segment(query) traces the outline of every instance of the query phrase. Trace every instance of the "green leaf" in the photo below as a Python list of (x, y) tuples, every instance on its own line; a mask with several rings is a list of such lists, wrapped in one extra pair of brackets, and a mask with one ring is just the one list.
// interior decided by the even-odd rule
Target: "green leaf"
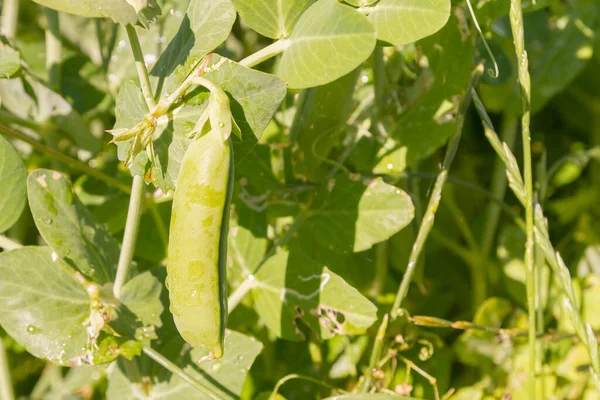
[(16, 74), (20, 70), (21, 66), (21, 61), (19, 52), (15, 50), (9, 46), (0, 42), (0, 78), (9, 78)]
[(361, 7), (368, 6), (374, 3), (379, 0), (345, 0), (346, 3), (356, 7)]
[(267, 37), (275, 39), (281, 39), (289, 37), (293, 30), (296, 23), (304, 11), (316, 1), (314, 0), (232, 0), (234, 6), (244, 21), (254, 30)]
[(77, 196), (73, 194), (71, 184), (66, 175), (55, 171), (40, 169), (30, 173), (27, 184), (29, 203), (36, 225), (41, 235), (49, 246), (68, 264), (94, 281), (102, 284), (112, 282), (119, 256), (119, 247), (117, 243), (109, 234), (104, 226), (98, 224), (93, 216), (81, 203)]
[(33, 0), (46, 7), (60, 11), (85, 17), (94, 18), (104, 17), (109, 18), (118, 23), (127, 24), (136, 24), (138, 19), (136, 10), (133, 6), (129, 4), (127, 0)]
[(279, 64), (277, 75), (287, 82), (290, 88), (298, 89), (322, 85), (335, 80), (353, 70), (369, 57), (375, 45), (376, 37), (375, 30), (367, 18), (349, 6), (341, 4), (334, 0), (319, 0), (306, 11), (299, 20), (291, 36), (287, 47)]
[[(161, 94), (165, 86), (169, 92), (177, 87), (169, 79), (178, 66), (182, 65), (189, 59), (193, 58), (198, 60), (222, 44), (228, 37), (236, 18), (236, 12), (230, 0), (191, 0), (178, 32), (161, 55), (151, 73), (151, 75), (158, 78), (156, 94)], [(187, 71), (186, 75), (193, 70), (195, 65)]]
[(20, 216), (24, 208), (26, 200), (26, 169), (19, 155), (7, 140), (0, 136), (0, 193), (2, 193), (2, 202), (0, 202), (0, 232), (4, 232), (13, 226)]
[(83, 354), (87, 345), (87, 333), (83, 324), (89, 314), (90, 300), (86, 291), (66, 270), (59, 260), (53, 261), (52, 250), (46, 247), (26, 247), (0, 254), (0, 325), (20, 344), (36, 357), (47, 359), (55, 363), (63, 365)]
[[(150, 71), (157, 62), (161, 53), (172, 39), (178, 31), (180, 25), (185, 17), (185, 13), (189, 3), (189, 0), (168, 1), (163, 7), (164, 13), (158, 21), (147, 29), (140, 27), (136, 27), (145, 62)], [(137, 80), (137, 73), (133, 56), (127, 35), (125, 27), (119, 26), (114, 48), (111, 54), (108, 70), (108, 82), (111, 93), (116, 94), (121, 86), (125, 81), (130, 79)]]
[(387, 184), (380, 178), (367, 182), (344, 174), (332, 179), (329, 183), (323, 186), (315, 199), (307, 222), (314, 231), (314, 238), (324, 246), (338, 252), (345, 252), (349, 251), (360, 252), (370, 248), (375, 244), (388, 239), (410, 223), (414, 216), (414, 207), (410, 198), (405, 192), (391, 185)]
[(409, 44), (433, 34), (441, 29), (447, 22), (450, 16), (450, 8), (451, 4), (450, 0), (382, 0), (377, 3), (368, 16), (369, 20), (375, 27), (378, 39), (396, 46)]
[(119, 299), (138, 319), (144, 325), (152, 325), (158, 327), (162, 326), (161, 317), (164, 308), (160, 298), (163, 287), (162, 283), (149, 271), (144, 272), (144, 273), (137, 275), (127, 282), (124, 286)]
[[(261, 262), (266, 253), (268, 242), (266, 238), (255, 237), (251, 231), (239, 225), (234, 225), (230, 227), (230, 232), (228, 238), (228, 255), (231, 260), (231, 267), (237, 276), (243, 278), (253, 273)], [(232, 283), (231, 269), (228, 272), (228, 280)]]
[[(190, 349), (180, 340), (168, 343), (159, 350), (162, 354), (172, 360), (178, 360), (177, 364), (188, 374), (200, 381), (217, 394), (223, 400), (235, 400), (239, 399), (246, 376), (255, 359), (262, 350), (262, 344), (251, 337), (229, 330), (225, 337), (225, 350), (223, 358), (216, 360), (208, 360), (198, 361), (208, 354), (204, 349)], [(158, 366), (159, 370), (153, 370), (156, 364), (152, 363), (150, 367), (152, 372), (147, 375), (154, 380), (150, 386), (148, 396), (155, 399), (169, 400), (192, 399), (209, 399), (205, 395), (177, 376), (168, 374)], [(139, 399), (135, 382), (130, 382), (124, 370), (124, 365), (120, 361), (118, 368), (114, 368), (109, 375), (109, 386), (107, 392), (107, 400), (134, 400)]]
[(55, 130), (65, 132), (75, 143), (78, 147), (89, 152), (94, 153), (98, 151), (102, 144), (101, 140), (91, 134), (87, 125), (81, 116), (76, 112), (68, 101), (36, 79), (29, 75), (20, 79), (0, 80), (0, 98), (2, 98), (2, 106), (18, 117), (27, 120), (32, 120), (45, 127), (49, 131)]
[[(407, 166), (414, 166), (416, 162), (429, 156), (436, 150), (445, 144), (449, 136), (455, 132), (455, 114), (458, 109), (460, 99), (464, 96), (470, 76), (474, 51), (474, 37), (462, 20), (453, 15), (443, 29), (436, 34), (419, 42), (422, 51), (428, 59), (430, 71), (433, 75), (433, 82), (429, 88), (416, 88), (420, 93), (425, 92), (400, 117), (394, 130), (393, 136), (406, 150)], [(432, 77), (426, 77), (430, 81)]]
[(294, 171), (297, 176), (309, 181), (318, 181), (323, 179), (332, 167), (331, 163), (326, 163), (329, 155), (335, 145), (342, 141), (347, 129), (347, 121), (351, 114), (354, 103), (353, 98), (360, 69), (356, 70), (326, 85), (308, 89), (303, 95), (297, 107), (295, 120), (290, 133), (292, 141), (297, 144), (293, 153)]
[(304, 340), (304, 335), (298, 325), (299, 320), (309, 326), (324, 339), (331, 338), (336, 334), (353, 335), (364, 333), (377, 319), (377, 308), (359, 292), (326, 267), (299, 253), (281, 252), (266, 261), (255, 276), (256, 284), (252, 291), (257, 312), (268, 328), (278, 337), (288, 340)]

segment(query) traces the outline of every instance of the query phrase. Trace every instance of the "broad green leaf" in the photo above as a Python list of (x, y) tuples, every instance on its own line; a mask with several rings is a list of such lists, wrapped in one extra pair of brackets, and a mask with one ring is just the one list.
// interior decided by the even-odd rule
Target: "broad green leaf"
[(19, 218), (24, 208), (26, 200), (26, 181), (27, 175), (25, 167), (19, 155), (7, 140), (0, 136), (0, 193), (2, 193), (2, 200), (0, 203), (0, 233), (9, 229)]
[(163, 287), (162, 283), (149, 271), (144, 272), (144, 273), (137, 275), (127, 282), (123, 288), (119, 299), (138, 319), (142, 325), (152, 325), (158, 327), (162, 326), (161, 317), (164, 308), (160, 298)]
[(361, 7), (368, 6), (372, 4), (377, 2), (379, 0), (345, 0), (345, 2), (353, 6), (357, 7)]
[(68, 364), (70, 360), (82, 356), (86, 349), (88, 339), (84, 323), (90, 312), (90, 300), (86, 291), (67, 271), (59, 259), (53, 260), (52, 250), (46, 247), (26, 247), (0, 254), (0, 325), (20, 344), (36, 357), (43, 358), (62, 365)]
[[(239, 399), (246, 376), (255, 359), (262, 350), (262, 344), (255, 339), (230, 330), (225, 336), (225, 350), (223, 358), (216, 360), (200, 360), (208, 354), (205, 350), (195, 349), (190, 350), (180, 341), (169, 343), (158, 350), (164, 355), (172, 360), (176, 360), (179, 367), (214, 391), (220, 399), (227, 400)], [(153, 373), (148, 374), (153, 380), (150, 390), (149, 396), (154, 399), (169, 400), (192, 399), (210, 399), (195, 388), (175, 375), (168, 374), (158, 365), (153, 363), (149, 365)], [(114, 368), (109, 376), (109, 386), (107, 392), (107, 400), (137, 400), (139, 395), (136, 383), (129, 381), (125, 373), (123, 364), (119, 363), (118, 368)]]
[[(232, 113), (242, 132), (243, 142), (234, 138), (235, 163), (240, 162), (251, 150), (272, 118), (286, 94), (285, 83), (275, 76), (244, 67), (226, 58), (214, 55), (210, 64), (212, 68), (204, 77), (222, 88), (230, 97)], [(189, 142), (188, 136), (208, 104), (208, 92), (200, 88), (186, 98), (184, 106), (159, 121), (154, 144), (158, 164), (153, 166), (152, 173), (153, 180), (165, 192), (174, 188), (176, 183), (181, 161)], [(117, 98), (116, 122), (115, 128), (130, 128), (142, 120), (147, 111), (140, 89), (132, 82), (127, 82), (122, 87)], [(147, 162), (147, 156), (144, 151), (136, 158), (132, 174), (144, 174)], [(119, 143), (119, 156), (121, 160), (125, 159), (130, 142)], [(181, 71), (190, 69), (183, 67), (171, 78), (180, 84), (187, 74)], [(186, 65), (196, 63), (196, 59), (191, 59)]]
[(297, 108), (296, 115), (290, 134), (292, 141), (297, 144), (293, 154), (294, 171), (297, 176), (309, 181), (318, 181), (323, 179), (333, 166), (326, 162), (333, 147), (341, 142), (348, 128), (346, 123), (352, 111), (354, 103), (353, 98), (360, 69), (356, 70), (328, 84), (307, 90), (302, 96)]
[(279, 64), (277, 75), (287, 82), (290, 88), (298, 89), (321, 85), (331, 82), (352, 71), (370, 56), (376, 41), (376, 34), (374, 28), (367, 18), (349, 6), (339, 3), (335, 0), (319, 0), (303, 13), (288, 41), (288, 45)]
[(379, 178), (369, 182), (364, 182), (359, 178), (354, 178), (344, 174), (336, 177), (322, 187), (314, 201), (307, 222), (314, 231), (315, 240), (319, 241), (322, 245), (338, 252), (352, 251), (357, 252), (367, 250), (375, 244), (388, 239), (410, 223), (414, 216), (414, 207), (410, 198), (405, 192), (384, 182)]
[(20, 79), (0, 80), (0, 98), (2, 98), (2, 106), (15, 115), (26, 120), (33, 120), (50, 131), (54, 129), (66, 133), (75, 143), (78, 147), (89, 152), (94, 153), (100, 149), (102, 142), (90, 133), (88, 126), (81, 116), (76, 112), (68, 101), (57, 93), (53, 91), (38, 80), (29, 75)]
[(289, 37), (292, 32), (295, 25), (301, 15), (316, 0), (232, 0), (234, 6), (241, 16), (244, 21), (254, 30), (263, 35), (275, 39), (281, 39)]
[(40, 169), (30, 173), (27, 184), (29, 203), (36, 225), (41, 235), (51, 248), (68, 264), (94, 281), (103, 284), (113, 281), (119, 254), (119, 247), (117, 243), (109, 234), (104, 226), (98, 224), (92, 215), (81, 203), (77, 196), (73, 194), (71, 184), (66, 175), (55, 171)]
[(60, 11), (85, 17), (94, 18), (104, 17), (109, 18), (118, 23), (135, 25), (138, 19), (137, 13), (134, 7), (126, 0), (33, 0), (42, 5)]
[[(228, 37), (236, 18), (236, 12), (230, 0), (191, 0), (178, 32), (161, 55), (151, 72), (151, 76), (158, 77), (156, 93), (160, 95), (165, 87), (172, 90), (176, 87), (168, 79), (175, 71), (177, 67), (182, 65), (189, 59), (193, 58), (198, 60), (222, 44)], [(195, 69), (193, 64), (186, 74)]]
[(416, 162), (427, 157), (444, 144), (455, 131), (455, 114), (458, 110), (459, 104), (467, 89), (470, 76), (474, 51), (474, 36), (463, 23), (464, 21), (453, 15), (443, 29), (436, 34), (419, 42), (422, 51), (429, 61), (429, 67), (434, 79), (429, 88), (418, 88), (419, 92), (425, 92), (400, 117), (395, 127), (393, 136), (402, 147), (406, 149), (407, 166), (414, 166)]
[(21, 61), (19, 52), (13, 49), (9, 46), (0, 42), (0, 78), (9, 78), (16, 74), (20, 70), (21, 66)]
[(335, 334), (352, 335), (364, 333), (377, 319), (377, 308), (354, 288), (348, 284), (339, 276), (326, 267), (299, 253), (281, 252), (267, 260), (255, 276), (256, 283), (252, 291), (257, 312), (269, 329), (278, 337), (288, 340), (303, 340), (304, 336), (297, 323), (301, 321), (319, 334), (323, 339), (332, 338)]
[(253, 273), (256, 269), (266, 253), (268, 242), (266, 238), (255, 237), (251, 231), (239, 225), (234, 225), (230, 227), (230, 232), (228, 238), (228, 258), (231, 259), (231, 263), (228, 267), (228, 281), (233, 282), (231, 271), (235, 271), (235, 276), (243, 278)]
[[(176, 0), (167, 2), (163, 7), (163, 14), (156, 23), (151, 25), (149, 29), (144, 29), (141, 27), (136, 27), (145, 62), (150, 71), (157, 62), (162, 52), (166, 49), (168, 44), (176, 34), (183, 20), (186, 16), (185, 14), (190, 0)], [(125, 27), (119, 26), (114, 48), (111, 54), (108, 70), (108, 82), (110, 90), (113, 94), (117, 94), (120, 87), (126, 80), (133, 79), (137, 81), (137, 75), (135, 63), (127, 35)]]
[(373, 393), (371, 394), (356, 394), (335, 396), (326, 398), (325, 400), (416, 400), (418, 399), (413, 397), (399, 396), (390, 394), (380, 393)]
[(368, 17), (371, 22), (375, 27), (378, 39), (397, 46), (411, 43), (433, 34), (441, 29), (447, 22), (450, 16), (450, 10), (451, 4), (450, 0), (380, 0), (373, 8)]

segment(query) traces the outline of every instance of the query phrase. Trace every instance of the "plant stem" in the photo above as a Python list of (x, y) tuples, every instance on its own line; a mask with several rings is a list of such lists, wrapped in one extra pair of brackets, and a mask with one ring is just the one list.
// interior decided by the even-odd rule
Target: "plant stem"
[(253, 275), (248, 276), (242, 283), (228, 298), (228, 312), (231, 313), (233, 309), (234, 309), (240, 304), (243, 299), (256, 284)]
[(126, 30), (132, 51), (134, 58), (142, 92), (149, 109), (152, 110), (156, 105), (153, 94), (148, 71), (145, 62), (138, 36), (134, 26), (130, 24), (126, 25)]
[(382, 322), (378, 330), (377, 334), (370, 357), (369, 364), (367, 371), (365, 375), (365, 380), (362, 387), (361, 392), (366, 393), (369, 391), (372, 384), (373, 378), (373, 370), (375, 369), (376, 365), (380, 358), (387, 329), (389, 320), (389, 315), (385, 314)]
[[(486, 210), (485, 225), (483, 230), (481, 246), (482, 260), (484, 263), (488, 259), (496, 233), (501, 211), (500, 206), (494, 202), (490, 202)], [(506, 173), (506, 167), (501, 159), (496, 158), (495, 161), (492, 174), (491, 191), (494, 197), (503, 200), (505, 196), (507, 184)], [(501, 140), (508, 145), (508, 148), (512, 150), (516, 138), (517, 126), (517, 118), (509, 113), (504, 113), (501, 135)], [(482, 264), (481, 268), (485, 268)]]
[(286, 50), (289, 45), (289, 41), (287, 39), (283, 39), (277, 41), (255, 53), (245, 58), (239, 62), (239, 64), (246, 67), (251, 68), (281, 53)]
[(0, 400), (14, 400), (15, 398), (12, 385), (12, 381), (11, 379), (6, 350), (4, 344), (3, 338), (0, 336)]
[(45, 32), (46, 44), (46, 67), (48, 71), (48, 84), (50, 88), (57, 92), (60, 90), (61, 80), (62, 47), (60, 38), (59, 19), (59, 15), (57, 11), (46, 7), (45, 13), (48, 26)]
[(400, 285), (392, 308), (391, 315), (392, 321), (398, 316), (401, 310), (400, 307), (403, 300), (406, 296), (421, 253), (423, 249), (434, 223), (435, 215), (440, 202), (444, 185), (447, 179), (449, 170), (455, 157), (461, 138), (465, 115), (471, 102), (471, 90), (482, 73), (483, 66), (479, 64), (472, 74), (468, 87), (461, 104), (456, 117), (456, 129), (453, 137), (451, 138), (447, 148), (441, 172), (436, 179), (423, 220), (418, 232), (409, 260), (407, 268)]
[(131, 193), (131, 189), (116, 179), (109, 176), (97, 170), (90, 167), (86, 164), (81, 162), (38, 142), (34, 139), (25, 134), (0, 124), (0, 132), (7, 136), (15, 138), (29, 144), (34, 148), (82, 172), (90, 175), (126, 193)]
[(146, 347), (142, 350), (146, 355), (162, 366), (166, 369), (179, 377), (200, 391), (209, 398), (213, 400), (221, 400), (221, 398), (208, 387), (204, 384), (188, 374), (161, 354), (155, 350), (151, 348)]
[(521, 118), (525, 199), (526, 229), (525, 260), (527, 275), (527, 292), (529, 323), (529, 399), (536, 400), (536, 378), (535, 374), (536, 368), (536, 291), (534, 257), (534, 248), (535, 244), (534, 229), (533, 184), (530, 126), (531, 113), (530, 109), (531, 97), (531, 85), (528, 67), (528, 57), (525, 48), (522, 7), (521, 0), (511, 0), (510, 13), (510, 19), (518, 67), (518, 78), (521, 94), (522, 110), (523, 114)]
[(145, 183), (142, 176), (136, 174), (133, 178), (132, 188), (122, 246), (118, 263), (116, 276), (113, 289), (114, 296), (118, 298), (127, 278), (130, 265), (133, 258), (138, 232), (144, 194)]
[(10, 40), (14, 39), (16, 34), (18, 21), (19, 9), (19, 0), (3, 0), (2, 16), (1, 20), (2, 24), (0, 31), (0, 33), (7, 37)]
[(16, 249), (21, 247), (23, 246), (19, 243), (5, 236), (0, 234), (0, 248), (1, 248), (7, 251)]

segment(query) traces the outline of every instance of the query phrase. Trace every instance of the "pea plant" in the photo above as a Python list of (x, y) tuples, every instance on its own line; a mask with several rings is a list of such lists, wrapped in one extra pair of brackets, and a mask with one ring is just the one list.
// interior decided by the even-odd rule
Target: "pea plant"
[(600, 2), (590, 0), (2, 0), (0, 34), (0, 399), (142, 399), (327, 399), (331, 400), (454, 399), (594, 399), (600, 397), (600, 360), (597, 337), (600, 331), (600, 84)]

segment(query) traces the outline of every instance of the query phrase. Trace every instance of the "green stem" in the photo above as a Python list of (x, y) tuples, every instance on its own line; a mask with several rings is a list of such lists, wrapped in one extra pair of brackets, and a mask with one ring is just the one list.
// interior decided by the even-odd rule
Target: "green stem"
[[(499, 205), (495, 202), (490, 202), (487, 207), (485, 221), (485, 225), (483, 231), (481, 245), (482, 261), (485, 263), (489, 256), (492, 247), (500, 217), (501, 209)], [(492, 173), (491, 192), (495, 198), (504, 200), (507, 186), (506, 170), (504, 162), (496, 157)], [(501, 140), (508, 145), (508, 148), (512, 150), (516, 139), (517, 127), (517, 118), (506, 111), (504, 115), (501, 134)], [(482, 264), (481, 268), (486, 267)]]
[(156, 203), (153, 198), (149, 198), (146, 203), (151, 213), (156, 227), (160, 238), (163, 245), (166, 249), (168, 246), (168, 230), (159, 211)]
[(142, 176), (137, 175), (133, 177), (132, 189), (123, 240), (113, 290), (114, 296), (118, 298), (127, 278), (130, 265), (133, 258), (138, 232), (144, 194), (145, 183)]
[(134, 58), (143, 95), (150, 110), (154, 109), (156, 105), (153, 94), (148, 71), (144, 60), (144, 56), (141, 47), (137, 33), (134, 26), (130, 24), (126, 25), (126, 30)]
[(48, 84), (50, 88), (56, 91), (60, 91), (61, 81), (62, 46), (60, 38), (59, 17), (58, 11), (47, 8), (45, 10), (46, 18), (48, 26), (45, 32), (46, 42), (46, 67), (48, 71)]
[(256, 286), (256, 282), (254, 277), (255, 276), (251, 275), (246, 278), (238, 288), (228, 297), (228, 312), (230, 313), (240, 304), (243, 299), (249, 292), (252, 288)]
[(412, 249), (407, 268), (400, 285), (391, 312), (392, 321), (399, 315), (401, 303), (406, 296), (421, 253), (423, 249), (434, 223), (435, 215), (440, 202), (443, 189), (448, 176), (448, 173), (454, 159), (461, 140), (462, 132), (466, 112), (471, 102), (471, 91), (482, 72), (482, 67), (480, 64), (474, 71), (472, 75), (467, 89), (456, 117), (456, 125), (455, 132), (448, 145), (441, 172), (436, 179), (423, 220), (418, 232), (417, 237)]
[(80, 171), (96, 178), (126, 193), (131, 193), (131, 189), (116, 179), (88, 166), (88, 165), (70, 157), (62, 153), (42, 144), (25, 134), (0, 124), (0, 133), (4, 134), (27, 143), (36, 149)]
[(19, 243), (3, 235), (0, 235), (0, 248), (1, 248), (7, 251), (16, 249), (21, 247), (23, 246)]
[(510, 19), (518, 67), (518, 80), (521, 92), (522, 112), (521, 124), (522, 132), (523, 159), (525, 199), (526, 229), (525, 260), (527, 275), (527, 291), (529, 326), (529, 396), (531, 400), (536, 400), (536, 340), (536, 291), (534, 257), (534, 248), (535, 244), (534, 229), (533, 184), (530, 126), (531, 113), (530, 109), (531, 97), (531, 85), (528, 67), (528, 57), (525, 48), (522, 7), (521, 0), (511, 0)]
[(382, 322), (378, 330), (377, 334), (370, 357), (369, 364), (368, 368), (365, 375), (365, 379), (361, 391), (363, 393), (368, 393), (372, 385), (373, 379), (373, 372), (381, 356), (382, 351), (389, 320), (389, 315), (385, 314)]
[(277, 41), (257, 52), (245, 58), (239, 62), (239, 64), (246, 67), (251, 68), (281, 53), (286, 50), (289, 45), (289, 41), (287, 39), (283, 39)]
[(4, 344), (3, 338), (0, 336), (0, 399), (5, 400), (14, 400), (15, 398), (12, 385), (12, 381), (11, 379), (6, 350)]
[(345, 394), (347, 392), (327, 383), (322, 381), (321, 379), (317, 379), (312, 377), (295, 374), (291, 374), (284, 377), (278, 381), (273, 391), (272, 396), (278, 394), (280, 387), (285, 383), (289, 381), (294, 379), (303, 380), (337, 391)]
[(14, 39), (16, 34), (18, 21), (19, 9), (19, 0), (4, 0), (3, 2), (2, 15), (1, 20), (2, 24), (0, 32), (10, 40)]
[(208, 387), (201, 382), (189, 375), (183, 370), (180, 368), (154, 349), (145, 347), (143, 351), (146, 355), (172, 373), (176, 375), (188, 383), (201, 392), (209, 398), (213, 400), (221, 400), (221, 398)]

